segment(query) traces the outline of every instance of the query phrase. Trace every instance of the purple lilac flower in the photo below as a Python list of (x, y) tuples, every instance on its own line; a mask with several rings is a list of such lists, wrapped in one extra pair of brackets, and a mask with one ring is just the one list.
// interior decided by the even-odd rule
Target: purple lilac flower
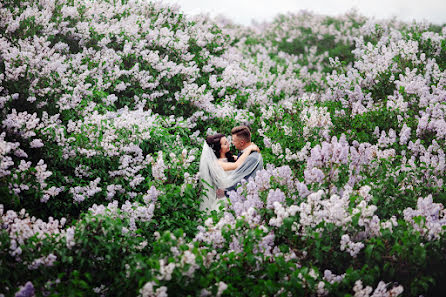
[(33, 285), (29, 280), (15, 295), (15, 297), (30, 297), (35, 296), (35, 290)]

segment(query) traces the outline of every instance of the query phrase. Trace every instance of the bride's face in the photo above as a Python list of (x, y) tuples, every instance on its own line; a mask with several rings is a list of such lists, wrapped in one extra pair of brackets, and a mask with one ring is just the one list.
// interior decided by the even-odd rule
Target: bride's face
[(226, 137), (222, 137), (220, 140), (221, 148), (221, 152), (225, 154), (225, 153), (229, 152), (230, 148), (230, 146), (229, 142)]

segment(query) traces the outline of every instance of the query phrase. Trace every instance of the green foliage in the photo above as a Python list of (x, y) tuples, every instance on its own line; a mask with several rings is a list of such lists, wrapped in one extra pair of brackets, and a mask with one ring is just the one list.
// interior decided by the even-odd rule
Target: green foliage
[[(352, 52), (355, 47), (350, 44), (345, 44), (344, 42), (335, 40), (335, 36), (326, 34), (321, 37), (318, 36), (312, 32), (311, 28), (303, 28), (299, 28), (302, 34), (302, 38), (297, 38), (290, 41), (284, 39), (277, 44), (279, 50), (296, 56), (304, 54), (304, 56), (308, 54), (311, 47), (316, 47), (316, 54), (319, 55), (327, 51), (328, 57), (324, 59), (325, 69), (322, 71), (328, 73), (332, 71), (332, 67), (329, 66), (329, 58), (339, 58), (339, 61), (345, 65), (353, 63), (356, 60)], [(308, 65), (309, 61), (304, 58), (301, 63), (302, 67)]]
[(361, 143), (365, 143), (376, 144), (379, 137), (374, 136), (373, 133), (376, 127), (379, 127), (380, 131), (386, 131), (386, 133), (392, 128), (395, 132), (399, 126), (398, 118), (399, 112), (383, 108), (382, 109), (372, 110), (353, 116), (347, 112), (345, 115), (332, 115), (331, 119), (333, 124), (333, 127), (330, 132), (332, 136), (338, 135), (344, 133), (350, 143), (355, 140)]

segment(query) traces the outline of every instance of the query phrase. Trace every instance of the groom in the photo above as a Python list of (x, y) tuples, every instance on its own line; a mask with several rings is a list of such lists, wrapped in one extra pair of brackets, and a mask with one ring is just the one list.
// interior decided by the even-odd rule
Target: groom
[[(237, 175), (242, 177), (231, 187), (225, 189), (225, 195), (228, 196), (228, 192), (231, 191), (236, 190), (236, 188), (240, 183), (243, 178), (247, 180), (251, 177), (255, 177), (257, 171), (263, 169), (263, 159), (260, 153), (256, 151), (253, 151), (241, 166), (234, 171), (240, 174)], [(242, 154), (244, 149), (251, 145), (251, 133), (249, 127), (245, 126), (238, 126), (231, 129), (232, 138), (232, 142), (236, 149), (240, 151), (238, 157)]]

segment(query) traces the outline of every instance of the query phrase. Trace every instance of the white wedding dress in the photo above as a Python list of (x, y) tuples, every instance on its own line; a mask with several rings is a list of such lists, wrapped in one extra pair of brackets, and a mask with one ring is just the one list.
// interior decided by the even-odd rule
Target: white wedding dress
[[(215, 198), (212, 190), (208, 195), (203, 195), (203, 201), (201, 205), (200, 206), (200, 210), (204, 211), (206, 210), (209, 212), (213, 210), (214, 210), (218, 211), (221, 204), (225, 205), (226, 199), (226, 197), (224, 193), (224, 189), (216, 188), (215, 191)], [(217, 160), (220, 160), (224, 162), (228, 162), (228, 158), (220, 158)], [(225, 171), (226, 175), (228, 175), (233, 171)], [(210, 197), (207, 196), (212, 196)]]
[[(205, 191), (202, 196), (203, 201), (200, 206), (200, 210), (209, 212), (213, 210), (218, 210), (221, 203), (225, 201), (226, 197), (224, 194), (224, 189), (236, 183), (233, 177), (233, 171), (227, 171), (225, 172), (218, 162), (218, 160), (213, 150), (204, 141), (200, 162), (200, 167), (199, 176)], [(228, 162), (227, 158), (222, 158), (223, 162)]]

